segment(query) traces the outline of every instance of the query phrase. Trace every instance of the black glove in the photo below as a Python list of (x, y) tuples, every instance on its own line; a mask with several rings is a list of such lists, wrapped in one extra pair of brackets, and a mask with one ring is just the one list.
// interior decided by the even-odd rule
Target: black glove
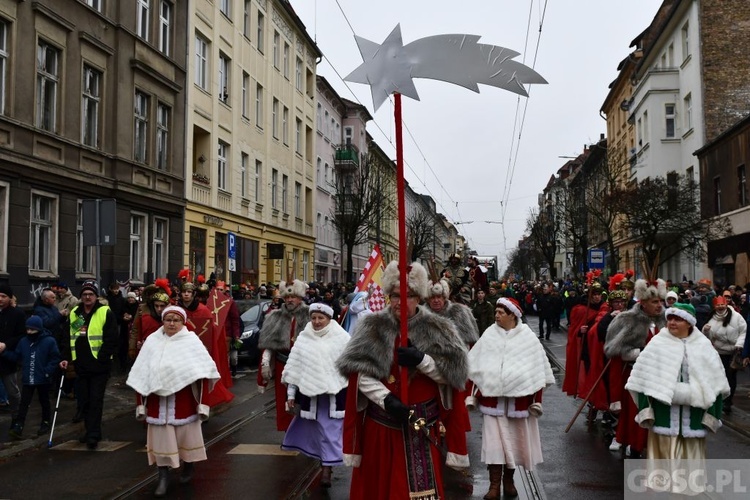
[(414, 367), (421, 363), (425, 355), (426, 354), (414, 347), (399, 347), (397, 350), (397, 359), (400, 366), (410, 367)]
[(387, 413), (392, 417), (397, 420), (405, 423), (408, 422), (410, 410), (407, 406), (403, 404), (399, 398), (393, 393), (389, 393), (384, 400), (384, 406)]

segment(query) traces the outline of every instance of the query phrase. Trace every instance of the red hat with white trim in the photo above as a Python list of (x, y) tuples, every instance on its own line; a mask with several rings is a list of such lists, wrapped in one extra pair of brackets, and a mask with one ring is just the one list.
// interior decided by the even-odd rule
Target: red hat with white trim
[(516, 299), (512, 298), (501, 297), (501, 298), (497, 300), (496, 305), (502, 305), (508, 309), (520, 320), (522, 319), (523, 313), (521, 309), (520, 305)]

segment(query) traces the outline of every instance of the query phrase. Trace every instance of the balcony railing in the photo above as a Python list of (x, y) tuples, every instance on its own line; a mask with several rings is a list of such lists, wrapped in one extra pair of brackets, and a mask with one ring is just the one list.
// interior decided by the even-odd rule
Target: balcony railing
[(355, 167), (359, 166), (359, 152), (357, 147), (351, 144), (345, 144), (336, 148), (334, 161), (335, 165), (341, 167)]

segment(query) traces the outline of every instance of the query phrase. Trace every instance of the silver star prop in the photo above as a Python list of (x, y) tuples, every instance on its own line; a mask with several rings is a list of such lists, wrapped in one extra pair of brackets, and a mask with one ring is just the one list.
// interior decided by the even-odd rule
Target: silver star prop
[(528, 95), (523, 85), (534, 83), (547, 83), (545, 79), (531, 68), (513, 60), (519, 53), (503, 47), (478, 43), (480, 36), (464, 34), (437, 35), (415, 40), (404, 47), (399, 24), (398, 24), (381, 45), (356, 35), (355, 37), (364, 62), (347, 76), (344, 80), (370, 85), (375, 111), (394, 92), (419, 100), (412, 78), (427, 78), (456, 84), (478, 93), (480, 83), (504, 89), (524, 96)]

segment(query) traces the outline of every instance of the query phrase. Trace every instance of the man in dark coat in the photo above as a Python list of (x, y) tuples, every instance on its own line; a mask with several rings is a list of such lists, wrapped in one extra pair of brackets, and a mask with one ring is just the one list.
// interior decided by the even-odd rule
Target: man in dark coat
[[(14, 295), (10, 286), (6, 284), (0, 284), (0, 342), (5, 343), (7, 350), (14, 350), (18, 342), (25, 334), (25, 324), (26, 318), (24, 312), (13, 305), (12, 300)], [(15, 424), (18, 414), (20, 399), (20, 393), (16, 377), (17, 363), (0, 358), (0, 375), (9, 400), (12, 419), (11, 427)]]

